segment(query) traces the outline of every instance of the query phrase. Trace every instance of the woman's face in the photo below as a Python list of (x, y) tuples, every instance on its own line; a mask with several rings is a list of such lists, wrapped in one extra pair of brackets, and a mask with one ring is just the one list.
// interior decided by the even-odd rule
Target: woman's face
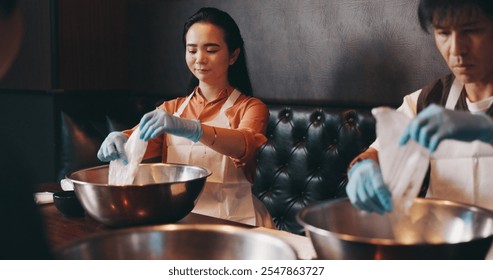
[(235, 50), (232, 54), (229, 53), (227, 44), (224, 39), (224, 33), (222, 29), (214, 24), (203, 22), (199, 22), (192, 25), (189, 29), (186, 35), (186, 61), (190, 70), (197, 79), (202, 83), (223, 86), (222, 84), (228, 85), (228, 69), (230, 65), (234, 64), (239, 54), (239, 49)]

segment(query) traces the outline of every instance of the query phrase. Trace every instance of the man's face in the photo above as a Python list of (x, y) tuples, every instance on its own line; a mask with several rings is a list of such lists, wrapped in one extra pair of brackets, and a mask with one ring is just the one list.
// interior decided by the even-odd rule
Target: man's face
[(465, 9), (456, 17), (446, 16), (442, 19), (434, 22), (434, 34), (437, 47), (450, 68), (457, 78), (463, 83), (493, 83), (493, 21), (482, 12), (478, 10), (469, 9)]

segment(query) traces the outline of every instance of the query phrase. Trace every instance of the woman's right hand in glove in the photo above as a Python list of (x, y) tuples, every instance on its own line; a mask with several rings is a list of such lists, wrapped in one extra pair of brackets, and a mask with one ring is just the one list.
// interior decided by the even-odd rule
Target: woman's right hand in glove
[(103, 142), (97, 154), (98, 159), (104, 162), (109, 162), (117, 159), (121, 159), (125, 165), (128, 162), (124, 147), (128, 139), (124, 133), (120, 132), (111, 132), (106, 138)]

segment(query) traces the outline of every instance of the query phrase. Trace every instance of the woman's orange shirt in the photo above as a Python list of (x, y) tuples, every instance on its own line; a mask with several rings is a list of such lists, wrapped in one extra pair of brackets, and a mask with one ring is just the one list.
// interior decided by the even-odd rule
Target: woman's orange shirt
[[(267, 141), (265, 135), (269, 114), (268, 107), (259, 99), (241, 94), (236, 101), (225, 113), (230, 123), (230, 127), (242, 133), (244, 137), (246, 145), (244, 154), (241, 158), (235, 159), (232, 158), (236, 166), (243, 166), (246, 178), (252, 183), (255, 174), (256, 162), (256, 155), (259, 147)], [(219, 96), (214, 100), (208, 102), (197, 90), (180, 117), (191, 119), (197, 119), (203, 123), (214, 119), (226, 101), (229, 95), (226, 91), (221, 92)], [(167, 155), (167, 146), (165, 133), (149, 141), (144, 159), (161, 157), (163, 162), (166, 162)], [(181, 105), (186, 99), (186, 97), (180, 97), (163, 103), (158, 107), (171, 114), (175, 113)], [(135, 128), (134, 129), (123, 132), (129, 136)]]

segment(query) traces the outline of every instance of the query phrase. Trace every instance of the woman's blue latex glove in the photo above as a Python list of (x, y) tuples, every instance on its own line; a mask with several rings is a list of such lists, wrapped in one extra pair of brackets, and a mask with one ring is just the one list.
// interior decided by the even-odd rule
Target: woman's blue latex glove
[(178, 136), (184, 137), (196, 143), (202, 136), (202, 130), (200, 122), (197, 120), (193, 120), (177, 117), (170, 114), (159, 108), (144, 115), (140, 122), (140, 131), (141, 129), (140, 139), (147, 141), (150, 139), (154, 138), (161, 134), (166, 133), (172, 134)]
[(399, 145), (405, 145), (411, 139), (417, 142), (422, 146), (426, 148), (431, 152), (435, 151), (441, 141), (445, 139), (451, 139), (471, 142), (469, 141), (479, 140), (488, 143), (493, 142), (493, 120), (487, 115), (483, 113), (473, 114), (463, 111), (455, 111), (446, 109), (435, 104), (432, 104), (419, 113), (409, 124), (402, 135), (399, 141)]
[(128, 139), (124, 133), (120, 132), (111, 132), (106, 138), (103, 142), (96, 156), (103, 162), (107, 162), (118, 159), (122, 159), (123, 163), (127, 164), (128, 161), (125, 152), (124, 146)]
[(369, 212), (376, 212), (380, 214), (392, 211), (392, 203), (391, 194), (386, 185), (384, 184), (383, 179), (379, 165), (374, 161), (370, 159), (365, 159), (353, 165), (348, 175), (349, 179), (346, 189), (346, 192), (351, 202), (356, 208)]

